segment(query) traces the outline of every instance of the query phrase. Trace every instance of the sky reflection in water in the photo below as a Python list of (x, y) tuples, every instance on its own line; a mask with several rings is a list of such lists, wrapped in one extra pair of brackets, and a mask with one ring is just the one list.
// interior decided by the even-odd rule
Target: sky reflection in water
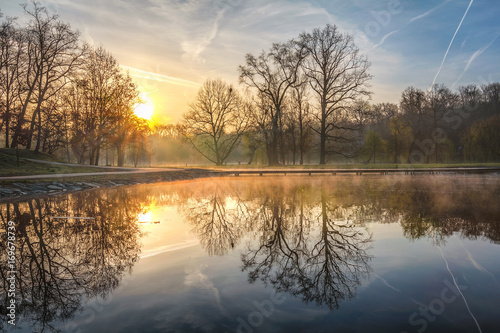
[[(86, 192), (1, 205), (1, 224), (13, 219), (18, 226), (19, 293), (22, 303), (17, 312), (21, 317), (17, 322), (28, 332), (34, 326), (37, 330), (72, 332), (173, 332), (179, 331), (276, 332), (376, 332), (480, 332), (495, 331), (500, 325), (497, 308), (500, 297), (500, 269), (497, 264), (500, 253), (500, 178), (496, 176), (452, 176), (245, 177), (135, 186)], [(95, 220), (54, 220), (52, 216), (93, 216)], [(6, 262), (6, 250), (2, 249), (2, 273)], [(2, 327), (7, 328), (5, 317), (2, 313)], [(5, 300), (5, 279), (1, 299)]]

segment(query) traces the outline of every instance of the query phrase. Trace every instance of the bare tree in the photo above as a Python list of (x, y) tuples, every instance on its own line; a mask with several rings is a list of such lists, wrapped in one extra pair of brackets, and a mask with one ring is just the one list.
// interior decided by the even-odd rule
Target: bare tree
[(296, 86), (292, 89), (290, 98), (291, 102), (291, 109), (290, 111), (292, 124), (294, 124), (292, 133), (297, 134), (292, 136), (294, 146), (293, 153), (293, 162), (295, 165), (295, 158), (296, 154), (295, 151), (298, 150), (299, 158), (299, 164), (304, 165), (304, 155), (311, 149), (311, 130), (312, 126), (311, 121), (311, 106), (308, 100), (307, 82), (303, 80), (304, 84)]
[(218, 165), (222, 165), (239, 142), (249, 123), (249, 109), (250, 105), (244, 101), (233, 87), (229, 85), (220, 79), (209, 79), (204, 84), (198, 93), (196, 101), (190, 105), (190, 111), (184, 115), (180, 128), (181, 134), (196, 150), (210, 161)]
[(425, 136), (428, 119), (426, 112), (427, 99), (425, 93), (421, 90), (413, 87), (409, 87), (403, 91), (400, 102), (400, 107), (405, 119), (406, 119), (411, 128), (413, 139), (409, 147), (408, 163), (412, 163), (412, 151), (423, 149), (418, 145)]
[[(433, 131), (431, 136), (435, 136), (439, 135), (438, 131), (438, 127), (445, 125), (440, 123), (444, 116), (449, 112), (453, 111), (458, 105), (458, 96), (449, 89), (443, 85), (434, 85), (428, 96), (428, 104), (430, 111), (430, 115), (432, 119), (432, 125)], [(440, 140), (436, 137), (430, 138), (434, 141), (435, 145), (435, 163), (438, 163), (439, 159), (439, 146)]]
[(9, 147), (9, 143), (11, 120), (15, 111), (15, 108), (18, 103), (19, 97), (20, 84), (19, 77), (22, 73), (23, 68), (21, 63), (24, 59), (24, 48), (21, 34), (14, 24), (16, 22), (11, 18), (7, 18), (0, 26), (0, 112), (2, 119), (2, 123), (0, 126), (0, 131), (5, 125), (5, 147)]
[(118, 161), (117, 162), (119, 167), (124, 165), (125, 148), (128, 143), (132, 143), (134, 150), (134, 164), (136, 167), (140, 154), (138, 153), (146, 151), (146, 134), (149, 128), (147, 121), (138, 117), (134, 113), (134, 108), (140, 101), (138, 94), (137, 86), (133, 83), (129, 74), (124, 75), (120, 74), (115, 79), (114, 85), (113, 102), (108, 134), (106, 139), (116, 148)]
[(255, 88), (259, 94), (261, 98), (267, 98), (273, 107), (261, 111), (269, 114), (271, 132), (267, 151), (269, 164), (274, 165), (279, 164), (279, 138), (281, 130), (280, 123), (282, 115), (282, 110), (288, 90), (295, 85), (296, 85), (299, 79), (299, 69), (306, 55), (306, 51), (293, 41), (286, 43), (275, 43), (268, 52), (263, 51), (257, 58), (251, 54), (246, 54), (246, 62), (245, 66), (239, 66), (240, 82), (245, 84), (251, 88)]
[(130, 75), (122, 72), (115, 58), (102, 47), (88, 51), (82, 69), (71, 78), (71, 83), (65, 91), (64, 101), (69, 114), (71, 129), (71, 135), (70, 144), (80, 163), (84, 163), (86, 153), (88, 153), (90, 164), (98, 165), (100, 157), (100, 150), (105, 146), (112, 146), (116, 148), (118, 157), (118, 165), (122, 166), (125, 161), (125, 149), (135, 129), (138, 125), (138, 120), (134, 113), (134, 107), (139, 101), (137, 87), (132, 81)]
[(321, 125), (317, 131), (320, 137), (320, 164), (325, 164), (327, 155), (334, 152), (339, 154), (339, 151), (333, 151), (326, 146), (328, 142), (334, 142), (340, 138), (334, 132), (338, 130), (346, 131), (358, 129), (352, 127), (346, 122), (338, 122), (339, 114), (349, 115), (348, 104), (363, 96), (369, 96), (368, 82), (372, 77), (368, 72), (370, 65), (366, 57), (360, 55), (359, 50), (354, 43), (353, 35), (341, 34), (336, 26), (327, 25), (324, 29), (314, 29), (312, 33), (303, 32), (300, 36), (299, 43), (308, 51), (308, 57), (303, 63), (304, 72), (308, 76), (312, 90), (316, 95), (320, 110), (319, 120)]
[[(27, 59), (26, 64), (26, 69), (23, 81), (26, 89), (22, 99), (22, 108), (16, 126), (11, 145), (13, 147), (17, 147), (20, 134), (25, 121), (25, 117), (29, 106), (33, 104), (34, 108), (28, 133), (26, 148), (30, 149), (35, 126), (38, 128), (38, 136), (35, 151), (39, 150), (41, 142), (41, 131), (42, 127), (41, 112), (42, 104), (53, 95), (58, 93), (66, 83), (66, 77), (78, 64), (84, 52), (79, 43), (79, 33), (73, 30), (69, 24), (58, 20), (58, 16), (50, 13), (38, 2), (32, 1), (32, 9), (25, 5), (23, 6), (25, 13), (30, 19), (25, 30), (25, 38)], [(38, 117), (38, 123), (35, 122)]]

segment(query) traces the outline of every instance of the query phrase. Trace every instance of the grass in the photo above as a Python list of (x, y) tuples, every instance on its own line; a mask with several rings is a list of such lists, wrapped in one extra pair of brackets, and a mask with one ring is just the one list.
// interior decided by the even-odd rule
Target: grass
[(40, 174), (54, 174), (77, 173), (97, 172), (106, 171), (120, 171), (120, 169), (107, 169), (83, 166), (57, 165), (37, 162), (26, 160), (27, 158), (51, 162), (64, 162), (56, 159), (49, 154), (41, 153), (37, 153), (24, 149), (19, 149), (19, 166), (17, 162), (16, 149), (10, 149), (4, 148), (0, 150), (0, 177), (9, 176), (37, 175)]
[(141, 173), (135, 174), (119, 174), (85, 175), (73, 177), (64, 177), (64, 176), (53, 178), (19, 179), (11, 180), (13, 179), (0, 179), (0, 185), (7, 185), (16, 183), (33, 184), (41, 183), (64, 182), (75, 184), (79, 182), (102, 184), (109, 182), (124, 184), (147, 183), (194, 179), (202, 177), (209, 174), (202, 172), (190, 172), (180, 170), (182, 171), (158, 171), (145, 174)]
[(364, 164), (361, 163), (357, 164), (339, 164), (317, 165), (281, 165), (277, 166), (259, 165), (249, 165), (245, 164), (239, 165), (209, 166), (200, 166), (196, 168), (209, 169), (218, 169), (222, 170), (227, 169), (395, 169), (396, 167), (400, 169), (412, 168), (416, 169), (429, 168), (440, 168), (473, 167), (500, 167), (500, 163), (457, 163), (427, 164), (396, 164), (392, 163), (374, 164)]
[[(61, 165), (42, 163), (26, 160), (31, 159), (52, 162), (57, 162), (64, 163), (64, 161), (59, 160), (48, 154), (42, 153), (37, 153), (24, 149), (15, 150), (17, 149), (0, 148), (0, 177), (32, 175), (57, 174), (84, 173), (123, 171), (123, 169), (115, 168), (98, 168), (90, 166), (70, 165)], [(401, 169), (408, 168), (435, 168), (458, 167), (500, 167), (500, 163), (459, 163), (437, 164), (394, 164), (390, 163), (376, 164), (342, 164), (317, 165), (286, 165), (274, 166), (260, 165), (234, 164), (222, 166), (213, 166), (201, 165), (197, 166), (191, 165), (187, 168), (197, 169), (214, 170), (237, 169), (375, 169), (393, 169), (397, 167)], [(17, 152), (19, 152), (19, 167), (17, 163)], [(121, 175), (125, 177), (130, 177), (130, 175)], [(94, 177), (103, 177), (103, 175)]]

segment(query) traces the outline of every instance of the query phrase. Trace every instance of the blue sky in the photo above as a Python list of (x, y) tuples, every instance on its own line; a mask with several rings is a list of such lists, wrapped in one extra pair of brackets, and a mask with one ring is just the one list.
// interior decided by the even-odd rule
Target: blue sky
[[(450, 42), (469, 5), (469, 10), (451, 46), (436, 82), (452, 87), (470, 83), (481, 84), (500, 80), (500, 2), (494, 0), (448, 0), (429, 1), (413, 0), (366, 1), (314, 0), (305, 1), (293, 0), (106, 0), (45, 0), (46, 7), (57, 10), (63, 20), (68, 21), (81, 32), (82, 38), (91, 43), (105, 46), (135, 78), (144, 93), (149, 94), (155, 105), (157, 115), (162, 115), (167, 119), (177, 120), (193, 99), (201, 83), (209, 77), (220, 77), (237, 85), (237, 66), (243, 64), (245, 53), (258, 53), (275, 42), (284, 41), (297, 36), (302, 31), (324, 26), (328, 23), (337, 25), (341, 30), (353, 34), (357, 45), (372, 63), (372, 102), (398, 102), (403, 89), (411, 85), (426, 90), (434, 80)], [(12, 16), (21, 16), (20, 0), (6, 0), (0, 4), (3, 13)]]

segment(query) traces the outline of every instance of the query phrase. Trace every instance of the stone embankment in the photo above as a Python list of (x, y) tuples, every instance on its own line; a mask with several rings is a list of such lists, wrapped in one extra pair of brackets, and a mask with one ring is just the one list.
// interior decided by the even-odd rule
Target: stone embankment
[(36, 196), (56, 195), (61, 194), (104, 187), (114, 187), (126, 185), (132, 185), (193, 179), (217, 176), (220, 173), (194, 169), (193, 170), (173, 171), (162, 172), (133, 175), (122, 175), (118, 174), (114, 176), (90, 177), (87, 180), (86, 177), (78, 177), (78, 179), (62, 177), (56, 181), (43, 179), (35, 181), (32, 180), (28, 181), (0, 182), (0, 201), (7, 201), (25, 197)]

